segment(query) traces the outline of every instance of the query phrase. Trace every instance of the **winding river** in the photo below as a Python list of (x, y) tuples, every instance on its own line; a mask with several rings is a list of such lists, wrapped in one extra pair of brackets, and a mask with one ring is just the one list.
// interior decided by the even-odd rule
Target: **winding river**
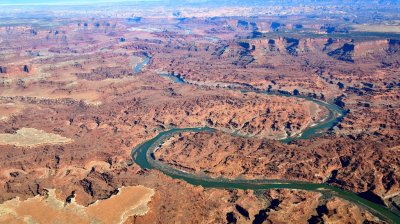
[[(387, 208), (367, 200), (361, 197), (356, 194), (328, 184), (286, 180), (281, 180), (259, 179), (254, 180), (244, 179), (229, 179), (222, 177), (216, 178), (212, 178), (204, 174), (199, 175), (186, 172), (176, 169), (155, 159), (154, 153), (162, 143), (174, 135), (185, 132), (211, 132), (216, 130), (209, 127), (194, 127), (192, 128), (176, 128), (159, 133), (157, 136), (139, 145), (132, 150), (132, 159), (143, 169), (156, 169), (173, 178), (183, 180), (193, 185), (208, 188), (265, 190), (268, 189), (291, 189), (306, 190), (320, 193), (326, 198), (336, 196), (357, 204), (365, 208), (375, 215), (386, 221), (393, 223), (400, 223), (400, 216), (399, 216)], [(305, 129), (300, 135), (293, 138), (288, 137), (280, 141), (284, 142), (288, 142), (294, 139), (304, 139), (319, 135), (331, 128), (346, 114), (345, 110), (333, 104), (328, 103), (311, 98), (301, 96), (283, 95), (275, 93), (270, 93), (258, 91), (250, 91), (262, 94), (268, 94), (279, 95), (287, 97), (297, 97), (312, 101), (327, 108), (329, 112), (328, 116), (318, 123)], [(169, 77), (173, 81), (177, 82), (176, 76), (164, 75)], [(179, 78), (179, 83), (187, 83), (181, 78)]]
[(143, 61), (135, 66), (134, 69), (134, 74), (138, 74), (142, 69), (145, 65), (149, 64), (151, 58), (147, 56), (145, 56), (144, 58), (143, 56)]

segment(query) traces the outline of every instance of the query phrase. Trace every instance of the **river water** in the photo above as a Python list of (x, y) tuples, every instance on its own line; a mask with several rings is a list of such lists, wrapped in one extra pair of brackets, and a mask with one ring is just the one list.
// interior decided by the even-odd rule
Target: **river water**
[(144, 66), (149, 64), (151, 58), (146, 56), (143, 61), (135, 66), (134, 70), (134, 74), (138, 74), (142, 69)]
[[(259, 179), (255, 180), (243, 179), (229, 179), (221, 177), (217, 178), (210, 177), (205, 174), (199, 175), (186, 172), (179, 170), (159, 161), (154, 158), (154, 152), (160, 144), (174, 135), (185, 132), (211, 132), (216, 130), (208, 127), (192, 127), (190, 128), (176, 128), (159, 133), (156, 137), (141, 144), (132, 150), (132, 159), (143, 169), (156, 169), (173, 178), (183, 180), (195, 186), (202, 186), (208, 188), (237, 189), (250, 189), (255, 190), (278, 189), (293, 189), (304, 190), (322, 193), (326, 197), (336, 196), (357, 204), (365, 208), (375, 215), (386, 221), (393, 223), (400, 223), (400, 216), (399, 216), (387, 208), (362, 198), (356, 194), (328, 184), (286, 180), (281, 180)], [(345, 116), (346, 111), (336, 105), (328, 103), (311, 98), (300, 96), (285, 95), (260, 91), (250, 91), (262, 94), (269, 94), (301, 98), (312, 101), (328, 109), (329, 113), (326, 118), (315, 125), (304, 130), (301, 135), (291, 138), (280, 140), (283, 142), (288, 142), (295, 139), (305, 139), (319, 135), (325, 132), (332, 127)], [(162, 75), (168, 77), (173, 81), (179, 83), (186, 83), (184, 79), (169, 75)]]

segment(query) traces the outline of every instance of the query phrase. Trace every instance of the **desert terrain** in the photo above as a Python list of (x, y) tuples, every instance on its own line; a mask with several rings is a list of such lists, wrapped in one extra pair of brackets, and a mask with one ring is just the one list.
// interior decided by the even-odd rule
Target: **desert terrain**
[[(399, 4), (394, 1), (357, 1), (353, 4), (334, 0), (316, 3), (308, 0), (285, 3), (255, 0), (236, 4), (225, 1), (192, 3), (185, 1), (178, 3), (141, 2), (116, 4), (108, 3), (81, 5), (48, 5), (44, 11), (41, 4), (3, 5), (7, 11), (0, 18), (0, 223), (320, 223), (400, 223), (400, 63)], [(273, 187), (258, 188), (209, 187), (200, 179), (204, 176), (210, 179), (299, 181), (322, 186), (317, 190)], [(134, 153), (143, 153), (144, 163), (157, 162), (170, 169), (180, 171), (175, 176), (154, 167), (142, 167)], [(151, 142), (171, 130), (205, 127), (214, 131), (177, 131), (160, 141)], [(324, 194), (323, 186), (331, 186), (344, 192), (340, 194)], [(180, 173), (201, 177), (197, 184), (189, 183)], [(145, 146), (155, 153), (138, 152)], [(361, 199), (348, 201), (346, 193)]]

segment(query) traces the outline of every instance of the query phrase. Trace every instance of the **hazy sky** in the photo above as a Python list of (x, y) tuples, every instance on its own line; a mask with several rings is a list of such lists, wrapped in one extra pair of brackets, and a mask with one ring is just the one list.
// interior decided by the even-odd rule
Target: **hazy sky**
[(162, 1), (160, 0), (0, 0), (0, 5), (22, 5), (27, 4), (29, 5), (34, 4), (32, 5), (41, 4), (79, 4), (94, 3), (113, 2), (126, 2), (131, 1), (129, 2), (142, 1)]

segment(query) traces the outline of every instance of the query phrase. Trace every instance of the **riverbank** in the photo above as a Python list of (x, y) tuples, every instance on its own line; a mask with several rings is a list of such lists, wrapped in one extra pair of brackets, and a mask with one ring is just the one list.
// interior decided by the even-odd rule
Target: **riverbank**
[(394, 223), (398, 223), (400, 221), (400, 217), (386, 208), (362, 198), (355, 193), (349, 192), (334, 186), (323, 183), (313, 183), (298, 181), (278, 180), (256, 179), (258, 180), (236, 179), (227, 179), (222, 177), (216, 178), (212, 178), (205, 175), (196, 175), (173, 168), (159, 161), (155, 160), (154, 153), (158, 145), (168, 139), (173, 135), (185, 132), (200, 132), (204, 131), (209, 132), (215, 130), (206, 126), (202, 128), (193, 128), (173, 129), (160, 133), (152, 139), (143, 143), (132, 150), (132, 157), (136, 163), (143, 169), (156, 169), (175, 179), (180, 179), (196, 186), (202, 186), (208, 188), (237, 189), (249, 190), (284, 189), (294, 189), (318, 192), (329, 197), (336, 196), (355, 203), (360, 206), (365, 208), (374, 214), (386, 221)]

